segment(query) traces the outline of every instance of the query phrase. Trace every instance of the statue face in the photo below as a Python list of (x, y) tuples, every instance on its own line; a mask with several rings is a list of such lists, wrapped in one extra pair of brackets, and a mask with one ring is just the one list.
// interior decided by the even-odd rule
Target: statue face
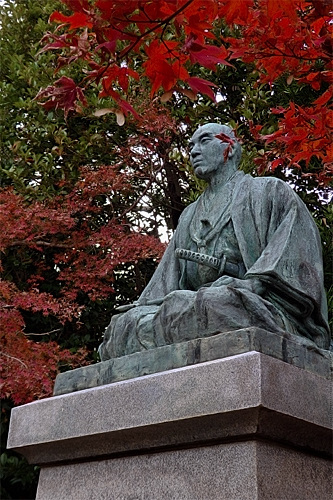
[(190, 161), (197, 177), (208, 180), (225, 165), (224, 153), (228, 145), (216, 137), (216, 135), (222, 132), (229, 136), (230, 130), (228, 127), (217, 124), (208, 124), (201, 127), (199, 127), (192, 137), (189, 144), (190, 154)]

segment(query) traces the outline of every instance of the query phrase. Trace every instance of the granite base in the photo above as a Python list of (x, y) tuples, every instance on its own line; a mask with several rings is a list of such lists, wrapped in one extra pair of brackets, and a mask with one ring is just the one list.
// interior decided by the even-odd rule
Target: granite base
[(215, 446), (202, 447), (111, 459), (42, 469), (38, 489), (37, 500), (219, 500), (320, 500), (331, 498), (332, 488), (332, 471), (330, 462), (320, 458), (306, 455), (300, 452), (269, 443), (254, 441), (247, 441), (220, 444)]
[(317, 500), (330, 497), (332, 487), (332, 385), (329, 379), (252, 350), (247, 353), (62, 395), (15, 408), (11, 418), (8, 447), (22, 453), (29, 461), (42, 466), (37, 500), (88, 500), (117, 499), (132, 500), (197, 499), (278, 500), (282, 499)]

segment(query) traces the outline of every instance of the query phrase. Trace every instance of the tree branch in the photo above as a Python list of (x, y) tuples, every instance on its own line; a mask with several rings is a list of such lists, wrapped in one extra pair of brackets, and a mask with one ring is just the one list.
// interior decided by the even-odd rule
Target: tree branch
[(15, 240), (8, 246), (24, 246), (35, 245), (48, 247), (63, 248), (67, 249), (69, 248), (73, 248), (73, 244), (58, 243), (54, 243), (48, 242), (41, 240), (36, 241), (20, 240)]
[(165, 28), (170, 22), (173, 19), (187, 8), (194, 0), (188, 0), (186, 3), (175, 12), (169, 16), (165, 19), (156, 23), (153, 27), (149, 29), (145, 32), (139, 36), (138, 36), (136, 41), (131, 45), (123, 52), (120, 53), (121, 58), (123, 58), (127, 56), (136, 46), (139, 42), (147, 36), (152, 33), (158, 28), (163, 26), (164, 24)]
[(0, 352), (0, 356), (5, 356), (10, 359), (14, 360), (20, 363), (27, 369), (28, 369), (28, 366), (21, 360), (20, 359), (13, 356), (7, 354), (3, 352)]
[(43, 333), (24, 333), (25, 336), (32, 336), (30, 335), (36, 336), (40, 336), (49, 335), (53, 333), (59, 332), (62, 330), (59, 328), (57, 329), (56, 329)]

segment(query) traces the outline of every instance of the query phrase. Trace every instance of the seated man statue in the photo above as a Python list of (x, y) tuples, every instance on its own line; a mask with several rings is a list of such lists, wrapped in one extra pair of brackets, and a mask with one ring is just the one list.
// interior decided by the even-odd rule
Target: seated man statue
[(321, 348), (329, 349), (329, 331), (327, 321), (327, 307), (323, 281), (321, 245), (317, 228), (305, 205), (286, 183), (274, 177), (253, 177), (237, 170), (241, 155), (241, 147), (230, 127), (212, 123), (197, 128), (190, 142), (190, 160), (197, 177), (207, 180), (208, 186), (198, 200), (187, 207), (182, 214), (176, 231), (162, 259), (151, 280), (136, 303), (128, 306), (125, 312), (113, 316), (99, 351), (102, 361), (149, 349), (249, 327), (257, 327), (280, 334), (286, 332), (307, 338)]

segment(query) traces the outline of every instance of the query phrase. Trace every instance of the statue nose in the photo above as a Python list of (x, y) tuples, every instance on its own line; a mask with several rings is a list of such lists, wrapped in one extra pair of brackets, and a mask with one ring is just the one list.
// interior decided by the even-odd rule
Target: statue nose
[(198, 146), (194, 146), (192, 150), (191, 151), (190, 155), (193, 159), (197, 157), (200, 153), (200, 148)]

